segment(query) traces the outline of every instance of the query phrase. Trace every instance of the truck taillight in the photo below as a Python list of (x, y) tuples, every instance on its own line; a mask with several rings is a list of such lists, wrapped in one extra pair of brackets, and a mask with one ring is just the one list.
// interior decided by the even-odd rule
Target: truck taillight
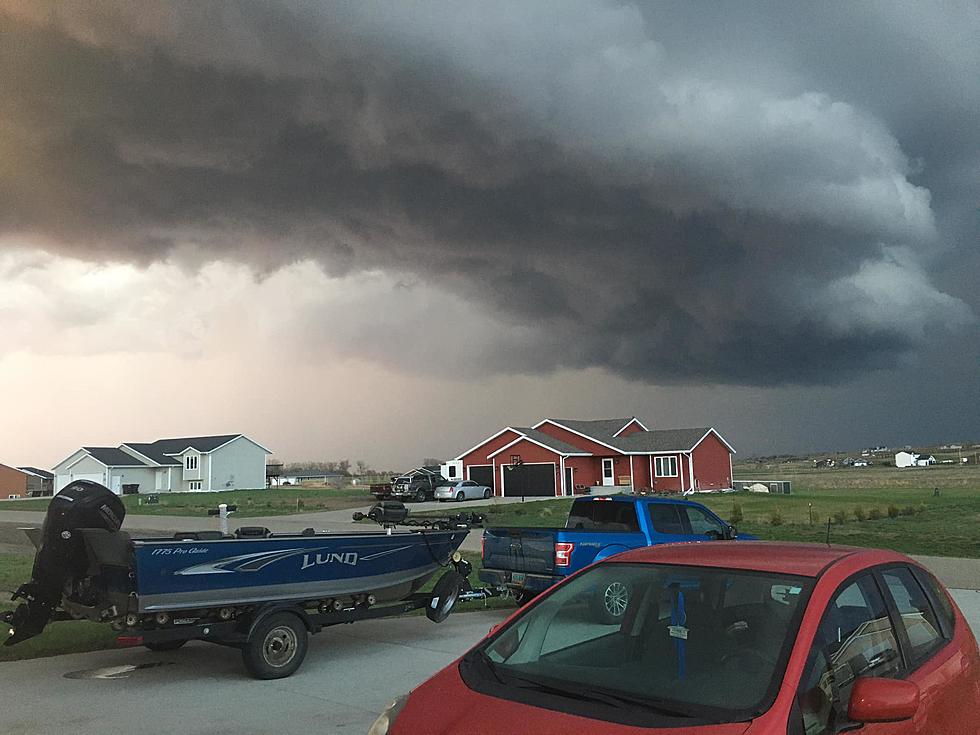
[(568, 567), (571, 563), (571, 555), (574, 548), (574, 543), (566, 542), (556, 542), (555, 547), (555, 567)]
[(481, 536), (481, 559), (485, 560), (485, 536)]

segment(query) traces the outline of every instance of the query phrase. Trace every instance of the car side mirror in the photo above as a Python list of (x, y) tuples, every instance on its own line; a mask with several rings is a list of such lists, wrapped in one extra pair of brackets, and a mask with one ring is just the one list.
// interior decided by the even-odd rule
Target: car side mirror
[(854, 684), (848, 706), (848, 718), (855, 723), (894, 722), (910, 719), (914, 716), (919, 706), (920, 694), (918, 686), (909, 681), (870, 677), (856, 679)]

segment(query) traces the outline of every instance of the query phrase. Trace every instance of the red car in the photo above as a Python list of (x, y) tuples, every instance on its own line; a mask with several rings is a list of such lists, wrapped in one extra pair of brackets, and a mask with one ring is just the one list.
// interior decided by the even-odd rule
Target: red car
[[(822, 545), (755, 542), (743, 544), (678, 544), (633, 550), (587, 568), (556, 586), (493, 630), (481, 643), (386, 710), (371, 729), (371, 735), (546, 733), (569, 735), (596, 733), (698, 735), (824, 735), (857, 729), (862, 735), (976, 735), (980, 730), (980, 653), (967, 622), (939, 581), (910, 558), (894, 552)], [(630, 589), (628, 610), (616, 624), (596, 613), (595, 594), (615, 581)]]

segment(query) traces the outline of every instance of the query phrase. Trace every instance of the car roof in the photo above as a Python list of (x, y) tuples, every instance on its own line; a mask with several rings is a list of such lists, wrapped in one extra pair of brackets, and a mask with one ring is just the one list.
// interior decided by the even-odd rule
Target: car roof
[(898, 561), (910, 561), (906, 556), (892, 551), (826, 544), (750, 541), (731, 542), (710, 541), (667, 544), (641, 548), (618, 555), (611, 560), (616, 562), (672, 564), (705, 567), (711, 567), (790, 574), (811, 577), (816, 577), (833, 565), (845, 559), (862, 562), (867, 566)]

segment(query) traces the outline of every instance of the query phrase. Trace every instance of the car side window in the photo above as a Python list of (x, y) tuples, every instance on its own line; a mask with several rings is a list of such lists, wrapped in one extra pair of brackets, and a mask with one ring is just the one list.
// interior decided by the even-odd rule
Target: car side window
[(952, 603), (948, 594), (941, 584), (937, 581), (933, 575), (921, 568), (915, 566), (912, 570), (916, 578), (931, 597), (932, 602), (945, 639), (952, 639), (955, 628), (955, 615)]
[(651, 521), (654, 528), (658, 533), (669, 534), (684, 534), (686, 532), (676, 505), (664, 503), (649, 503), (648, 508)]
[(707, 535), (710, 531), (723, 536), (724, 529), (720, 523), (701, 509), (693, 506), (684, 506), (680, 511), (685, 512), (690, 523), (691, 533), (698, 535)]
[(816, 634), (798, 692), (798, 704), (802, 714), (804, 735), (827, 735), (838, 732), (838, 727), (847, 721), (848, 704), (854, 681), (861, 676), (894, 677), (902, 670), (902, 662), (895, 634), (883, 599), (872, 577), (866, 574), (843, 587), (829, 603)]
[(945, 643), (940, 631), (940, 627), (932, 608), (923, 590), (907, 567), (897, 567), (883, 570), (882, 577), (898, 611), (909, 642), (909, 659), (912, 666), (917, 666)]

